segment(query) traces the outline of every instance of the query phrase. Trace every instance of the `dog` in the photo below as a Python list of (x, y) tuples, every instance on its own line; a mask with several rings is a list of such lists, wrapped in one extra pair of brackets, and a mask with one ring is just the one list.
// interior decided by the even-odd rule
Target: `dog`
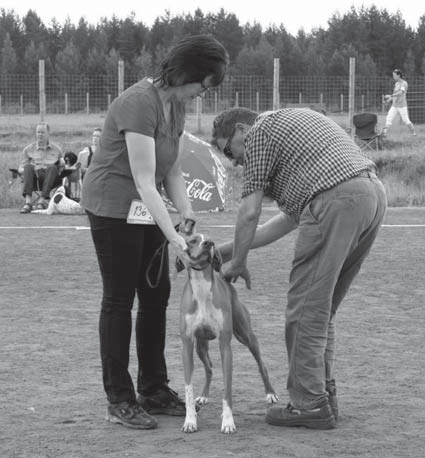
[[(197, 407), (207, 404), (212, 375), (212, 365), (208, 353), (210, 340), (218, 338), (223, 370), (224, 390), (221, 432), (228, 434), (236, 432), (232, 411), (232, 357), (231, 340), (233, 335), (251, 351), (258, 365), (265, 389), (267, 404), (276, 403), (278, 399), (270, 382), (266, 368), (262, 361), (258, 341), (252, 329), (249, 312), (238, 298), (235, 288), (220, 275), (222, 260), (219, 252), (215, 247), (213, 241), (196, 232), (186, 238), (189, 263), (185, 265), (177, 258), (176, 265), (177, 272), (186, 267), (188, 274), (188, 279), (184, 287), (181, 300), (180, 330), (183, 347), (183, 364), (184, 370), (186, 415), (182, 431), (188, 433), (197, 432)], [(196, 341), (197, 353), (205, 368), (205, 383), (200, 396), (195, 399), (192, 384), (194, 365), (193, 352)]]

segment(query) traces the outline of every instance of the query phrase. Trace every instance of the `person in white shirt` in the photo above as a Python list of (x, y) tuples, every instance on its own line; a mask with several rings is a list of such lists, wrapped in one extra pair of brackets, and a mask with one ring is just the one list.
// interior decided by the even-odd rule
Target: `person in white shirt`
[(101, 128), (94, 128), (92, 135), (92, 142), (90, 146), (86, 147), (78, 154), (78, 159), (76, 163), (80, 165), (81, 175), (81, 179), (83, 179), (89, 165), (91, 161), (93, 155), (97, 149), (100, 141), (101, 133)]
[(388, 94), (384, 96), (386, 103), (392, 101), (392, 105), (387, 114), (385, 127), (384, 127), (382, 132), (384, 136), (395, 119), (399, 115), (404, 123), (407, 125), (413, 135), (417, 135), (413, 125), (409, 118), (408, 111), (406, 93), (407, 95), (408, 83), (402, 77), (402, 72), (398, 69), (394, 69), (392, 73), (395, 84), (394, 89), (392, 94)]

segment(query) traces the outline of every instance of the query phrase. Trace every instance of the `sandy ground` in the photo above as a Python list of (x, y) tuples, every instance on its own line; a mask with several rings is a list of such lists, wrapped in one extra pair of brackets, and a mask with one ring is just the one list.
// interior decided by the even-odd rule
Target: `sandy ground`
[[(423, 457), (425, 438), (424, 330), (425, 326), (424, 301), (425, 209), (390, 209), (371, 254), (350, 291), (338, 315), (338, 351), (337, 376), (340, 419), (334, 431), (315, 431), (302, 428), (285, 428), (268, 426), (264, 420), (265, 406), (263, 389), (256, 365), (248, 350), (234, 339), (234, 411), (237, 433), (231, 436), (220, 433), (222, 378), (217, 345), (210, 345), (214, 371), (210, 402), (199, 414), (199, 432), (187, 435), (180, 430), (184, 419), (160, 416), (158, 429), (151, 431), (130, 430), (104, 421), (106, 404), (102, 385), (97, 332), (100, 296), (100, 278), (85, 216), (19, 215), (16, 209), (0, 211), (0, 397), (2, 406), (0, 418), (0, 456), (5, 458), (108, 457), (277, 457), (306, 458), (335, 457), (392, 458)], [(250, 311), (270, 377), (282, 403), (286, 402), (286, 356), (283, 337), (285, 296), (295, 234), (257, 251), (250, 258), (253, 287), (248, 292), (240, 281), (236, 284), (240, 295)], [(184, 273), (174, 280), (168, 315), (167, 358), (171, 387), (182, 394), (184, 390), (178, 327), (179, 303)], [(200, 215), (201, 229), (219, 242), (232, 238), (235, 212)], [(194, 387), (200, 390), (203, 378), (201, 363), (196, 361)], [(130, 371), (136, 373), (134, 341)], [(272, 213), (267, 209), (264, 218)]]

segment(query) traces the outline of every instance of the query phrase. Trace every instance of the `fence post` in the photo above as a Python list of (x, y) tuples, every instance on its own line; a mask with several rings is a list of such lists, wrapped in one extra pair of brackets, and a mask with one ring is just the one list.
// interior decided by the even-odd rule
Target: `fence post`
[(107, 99), (107, 107), (108, 109), (111, 103), (111, 94), (108, 94)]
[(86, 95), (86, 105), (87, 115), (91, 114), (90, 113), (89, 104), (89, 92), (87, 92)]
[(350, 127), (352, 132), (354, 132), (352, 128), (353, 127), (352, 122), (352, 118), (354, 114), (355, 106), (355, 59), (354, 57), (350, 57), (349, 66), (349, 104), (348, 115), (349, 119), (348, 120), (348, 124)]
[(196, 111), (197, 127), (197, 131), (198, 133), (201, 132), (201, 128), (202, 128), (201, 124), (202, 118), (202, 97), (196, 97)]
[(123, 60), (119, 60), (118, 63), (118, 95), (120, 95), (124, 90), (124, 62)]
[(0, 94), (0, 115), (2, 112), (2, 97)]
[(274, 67), (273, 88), (273, 110), (278, 110), (280, 106), (279, 91), (279, 62), (280, 62), (279, 58), (274, 58)]
[(259, 93), (257, 90), (256, 95), (256, 109), (257, 113), (260, 111), (259, 106), (260, 106), (259, 101)]
[(233, 106), (238, 107), (239, 107), (239, 92), (236, 92), (235, 95), (235, 105)]
[(214, 113), (217, 114), (218, 112), (218, 93), (216, 92), (214, 92)]
[(342, 93), (340, 96), (340, 110), (341, 114), (343, 113), (344, 109), (344, 96)]
[(43, 122), (45, 118), (46, 110), (45, 87), (45, 61), (43, 60), (39, 60), (39, 103), (40, 121)]
[(24, 113), (23, 99), (23, 95), (21, 93), (20, 100), (20, 111), (22, 117)]
[(68, 112), (68, 93), (65, 93), (64, 97), (65, 99), (65, 113), (67, 116)]

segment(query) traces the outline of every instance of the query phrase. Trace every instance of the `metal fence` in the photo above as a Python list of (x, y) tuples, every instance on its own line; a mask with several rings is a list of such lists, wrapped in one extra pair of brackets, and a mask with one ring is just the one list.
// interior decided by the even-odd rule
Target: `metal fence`
[[(88, 113), (97, 113), (106, 111), (109, 105), (122, 89), (128, 87), (139, 79), (134, 75), (123, 75), (121, 81), (119, 75), (70, 75), (48, 74), (43, 77), (44, 111), (49, 114)], [(279, 107), (316, 105), (322, 107), (329, 113), (347, 113), (349, 109), (349, 78), (341, 76), (327, 77), (294, 77), (286, 76), (278, 78), (278, 93)], [(202, 102), (202, 112), (215, 113), (233, 106), (244, 106), (260, 112), (274, 108), (274, 89), (277, 83), (271, 78), (239, 75), (241, 76), (227, 76), (222, 84), (215, 90), (208, 92)], [(0, 114), (38, 114), (41, 109), (40, 84), (40, 74), (28, 75), (4, 75), (0, 76)], [(383, 95), (392, 92), (394, 83), (389, 77), (355, 77), (353, 111), (371, 111), (379, 113), (387, 110), (383, 101)], [(413, 122), (425, 124), (425, 77), (409, 78), (408, 104), (410, 116)], [(188, 112), (199, 110), (199, 104), (188, 105)]]

